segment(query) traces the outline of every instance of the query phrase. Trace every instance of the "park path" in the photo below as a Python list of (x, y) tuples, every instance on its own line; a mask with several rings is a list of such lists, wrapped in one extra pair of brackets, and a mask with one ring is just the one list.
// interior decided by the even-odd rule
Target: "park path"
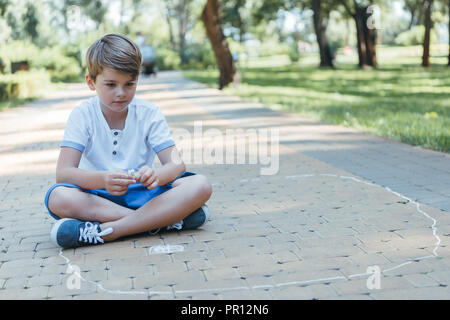
[[(259, 152), (261, 147), (248, 149), (247, 160), (256, 155), (257, 163), (213, 163), (193, 161), (187, 169), (206, 175), (213, 184), (214, 194), (208, 203), (212, 213), (211, 221), (199, 230), (167, 233), (156, 236), (138, 235), (100, 246), (60, 250), (50, 242), (49, 233), (53, 220), (46, 212), (42, 201), (46, 191), (54, 182), (54, 171), (66, 120), (73, 107), (93, 94), (82, 84), (73, 84), (36, 102), (0, 113), (0, 299), (372, 299), (450, 299), (449, 201), (450, 160), (448, 155), (385, 140), (350, 129), (316, 122), (291, 114), (280, 113), (184, 79), (179, 72), (162, 72), (155, 78), (143, 78), (136, 96), (151, 101), (161, 107), (183, 152), (192, 149), (193, 156), (200, 146), (213, 149), (220, 145), (218, 134), (244, 136), (250, 132), (278, 132), (280, 144), (270, 152), (278, 151), (278, 169), (273, 175), (261, 175), (262, 168), (269, 166)], [(180, 133), (193, 133), (200, 123), (203, 137), (191, 136), (194, 140), (184, 139)], [(214, 139), (207, 132), (216, 134)]]

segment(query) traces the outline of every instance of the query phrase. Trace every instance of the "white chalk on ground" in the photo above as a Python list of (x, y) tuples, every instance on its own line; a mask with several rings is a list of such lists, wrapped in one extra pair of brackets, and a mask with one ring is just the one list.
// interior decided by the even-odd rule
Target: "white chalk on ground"
[(178, 252), (183, 252), (184, 250), (184, 246), (180, 245), (172, 245), (166, 244), (168, 245), (161, 245), (153, 246), (149, 248), (148, 252), (150, 255), (155, 254), (168, 254)]

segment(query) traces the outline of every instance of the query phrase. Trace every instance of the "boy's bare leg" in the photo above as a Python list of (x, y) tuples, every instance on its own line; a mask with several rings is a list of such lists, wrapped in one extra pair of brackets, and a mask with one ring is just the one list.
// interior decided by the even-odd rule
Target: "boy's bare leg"
[(211, 185), (204, 176), (199, 175), (195, 175), (178, 179), (172, 184), (173, 188), (156, 197), (137, 210), (131, 215), (127, 215), (117, 220), (104, 223), (100, 226), (103, 231), (112, 226), (114, 232), (106, 236), (101, 237), (106, 241), (111, 241), (123, 236), (140, 233), (154, 229), (171, 225), (180, 221), (188, 215), (200, 207), (210, 198), (212, 191)]
[(105, 222), (117, 220), (135, 212), (134, 210), (121, 206), (99, 196), (87, 193), (75, 188), (59, 186), (52, 191), (49, 197), (48, 205), (51, 211), (62, 218), (72, 218), (84, 221), (90, 221)]

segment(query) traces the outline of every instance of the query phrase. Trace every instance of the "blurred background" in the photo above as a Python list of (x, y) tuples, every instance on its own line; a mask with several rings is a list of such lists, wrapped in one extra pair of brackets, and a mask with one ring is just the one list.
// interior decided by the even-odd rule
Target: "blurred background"
[[(40, 98), (47, 92), (61, 87), (70, 82), (82, 82), (86, 71), (84, 57), (90, 43), (107, 33), (121, 33), (140, 43), (152, 47), (154, 54), (153, 76), (164, 70), (182, 70), (184, 76), (250, 100), (261, 102), (275, 109), (299, 113), (319, 120), (353, 127), (392, 139), (440, 151), (450, 152), (450, 83), (449, 76), (450, 54), (449, 0), (180, 0), (0, 0), (0, 111)], [(222, 36), (227, 42), (214, 42)]]

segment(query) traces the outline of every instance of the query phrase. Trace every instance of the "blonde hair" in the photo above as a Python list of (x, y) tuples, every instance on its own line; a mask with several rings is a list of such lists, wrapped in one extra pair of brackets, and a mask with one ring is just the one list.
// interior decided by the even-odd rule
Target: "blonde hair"
[(134, 77), (138, 76), (140, 72), (142, 57), (141, 53), (137, 45), (131, 40), (125, 36), (120, 34), (107, 34), (100, 39), (94, 42), (89, 48), (86, 54), (86, 63), (89, 75), (94, 80), (94, 82), (98, 74), (102, 73), (103, 68), (108, 67), (123, 73), (130, 74)]

